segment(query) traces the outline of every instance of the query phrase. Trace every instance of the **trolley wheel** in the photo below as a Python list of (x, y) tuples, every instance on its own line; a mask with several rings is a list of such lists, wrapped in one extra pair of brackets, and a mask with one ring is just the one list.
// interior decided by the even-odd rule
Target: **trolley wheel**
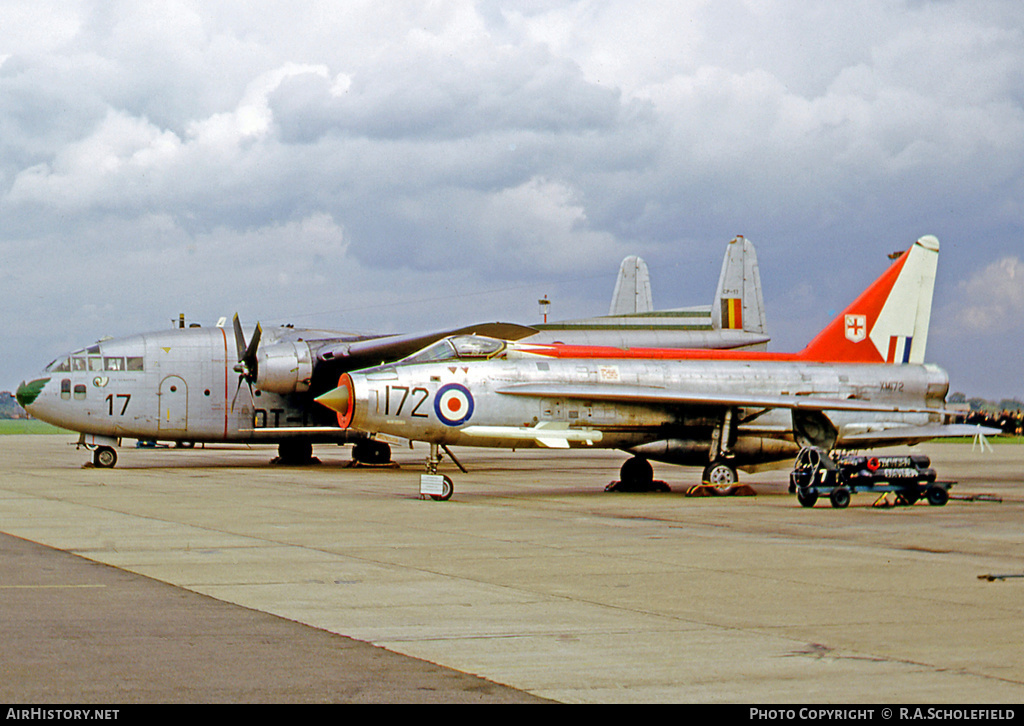
[(797, 501), (804, 507), (814, 507), (819, 495), (817, 489), (814, 487), (801, 487), (797, 489)]
[(446, 501), (450, 499), (454, 490), (453, 482), (447, 475), (443, 475), (443, 481), (442, 494), (438, 495), (429, 495), (436, 501)]
[(829, 496), (830, 501), (832, 508), (845, 508), (849, 505), (851, 498), (851, 491), (846, 487), (838, 487), (833, 489)]
[(930, 505), (939, 506), (943, 506), (947, 503), (949, 496), (948, 491), (942, 487), (932, 486), (927, 489), (926, 494), (927, 499)]

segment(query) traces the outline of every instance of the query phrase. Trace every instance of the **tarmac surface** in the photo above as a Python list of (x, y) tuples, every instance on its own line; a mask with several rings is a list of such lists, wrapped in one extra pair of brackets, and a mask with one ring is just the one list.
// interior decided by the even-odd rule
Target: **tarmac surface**
[(349, 448), (317, 446), (320, 466), (273, 467), (274, 448), (122, 449), (115, 470), (82, 466), (90, 457), (62, 436), (4, 436), (0, 445), (0, 700), (10, 703), (416, 702), (727, 703), (1024, 703), (1024, 578), (978, 579), (983, 575), (1024, 575), (1024, 446), (996, 445), (990, 453), (961, 444), (928, 444), (912, 450), (930, 455), (941, 479), (958, 481), (947, 506), (875, 507), (876, 495), (856, 494), (849, 509), (801, 508), (787, 489), (787, 470), (744, 475), (756, 497), (684, 497), (700, 471), (656, 464), (654, 473), (674, 490), (663, 494), (605, 493), (624, 456), (611, 452), (456, 450), (469, 473), (443, 466), (456, 485), (450, 502), (419, 499), (419, 476), (426, 449), (394, 451), (398, 468), (349, 467)]

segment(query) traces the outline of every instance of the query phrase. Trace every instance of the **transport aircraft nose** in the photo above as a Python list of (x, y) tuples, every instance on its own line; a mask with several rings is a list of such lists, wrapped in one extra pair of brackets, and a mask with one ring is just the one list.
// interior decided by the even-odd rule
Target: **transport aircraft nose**
[(17, 403), (23, 408), (27, 410), (29, 406), (33, 403), (41, 392), (46, 383), (51, 379), (43, 378), (34, 380), (28, 383), (22, 382), (17, 389), (15, 396)]

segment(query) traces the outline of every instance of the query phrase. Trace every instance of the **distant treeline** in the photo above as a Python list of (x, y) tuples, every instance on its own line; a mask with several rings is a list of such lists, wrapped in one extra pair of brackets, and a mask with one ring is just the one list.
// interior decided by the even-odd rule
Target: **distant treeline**
[(1016, 398), (1010, 399), (1003, 399), (996, 402), (977, 397), (969, 398), (963, 393), (958, 392), (947, 395), (947, 404), (960, 404), (965, 403), (969, 404), (972, 412), (980, 412), (990, 414), (1000, 414), (1005, 412), (1012, 413), (1019, 413), (1024, 412), (1024, 403)]

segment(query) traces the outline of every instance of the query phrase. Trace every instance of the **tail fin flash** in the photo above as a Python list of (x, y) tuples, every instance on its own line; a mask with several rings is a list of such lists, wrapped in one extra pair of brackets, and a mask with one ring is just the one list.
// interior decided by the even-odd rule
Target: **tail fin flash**
[(767, 325), (756, 253), (753, 244), (740, 235), (729, 243), (723, 264), (711, 312), (713, 330), (742, 330), (754, 333), (767, 334)]
[(939, 248), (939, 241), (931, 235), (921, 238), (895, 261), (883, 274), (813, 340), (800, 355), (802, 359), (835, 362), (924, 363)]
[(654, 310), (648, 270), (647, 266), (642, 258), (635, 256), (629, 256), (622, 261), (613, 294), (609, 316), (619, 316), (650, 312)]

